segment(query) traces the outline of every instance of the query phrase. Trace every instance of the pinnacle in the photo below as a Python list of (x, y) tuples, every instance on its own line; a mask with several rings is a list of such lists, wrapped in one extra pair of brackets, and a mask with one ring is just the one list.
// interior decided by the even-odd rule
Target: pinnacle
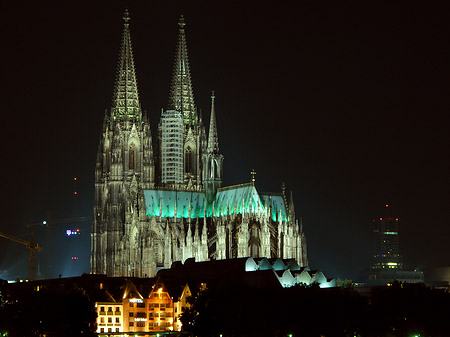
[(212, 91), (211, 100), (211, 113), (210, 122), (209, 133), (207, 151), (208, 153), (212, 153), (219, 154), (218, 137), (216, 124), (215, 109), (215, 96), (214, 91)]
[(185, 23), (183, 14), (182, 13), (178, 22), (178, 24), (180, 28), (180, 29), (184, 29), (185, 24), (186, 25)]
[(187, 48), (186, 38), (184, 28), (185, 24), (183, 15), (181, 16), (178, 23), (179, 27), (180, 27), (174, 65), (169, 100), (168, 109), (181, 112), (185, 124), (192, 126), (195, 122), (196, 118), (196, 110), (191, 79)]
[(112, 110), (111, 112), (115, 120), (117, 117), (121, 120), (131, 119), (134, 120), (141, 118), (141, 112), (134, 63), (129, 24), (130, 18), (128, 9), (125, 9), (123, 17), (124, 22), (124, 26), (122, 38), (122, 44), (120, 50), (118, 65), (117, 75), (113, 97)]
[(127, 8), (126, 7), (123, 15), (124, 24), (127, 25), (129, 24), (130, 18), (129, 13)]

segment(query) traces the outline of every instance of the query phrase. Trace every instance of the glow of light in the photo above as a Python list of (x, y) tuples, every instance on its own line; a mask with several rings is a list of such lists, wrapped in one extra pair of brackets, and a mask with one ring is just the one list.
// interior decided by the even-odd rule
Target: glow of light
[(162, 291), (162, 288), (159, 288), (158, 291), (159, 295)]
[(379, 220), (382, 221), (384, 219), (380, 217)]
[(75, 230), (78, 232), (80, 232), (80, 229)]
[(71, 230), (66, 230), (66, 235), (69, 236), (71, 235)]
[(397, 221), (398, 221), (398, 218), (394, 219)]
[(132, 303), (142, 303), (144, 302), (140, 299), (129, 299), (129, 302)]
[(74, 195), (77, 195), (77, 192), (75, 190)]
[(77, 179), (78, 178), (74, 177), (74, 181), (77, 181)]
[(386, 264), (389, 266), (397, 266), (397, 263), (393, 262), (390, 262)]
[(390, 206), (387, 204), (384, 206), (387, 208)]
[(44, 219), (42, 222), (43, 225), (46, 225), (47, 223)]

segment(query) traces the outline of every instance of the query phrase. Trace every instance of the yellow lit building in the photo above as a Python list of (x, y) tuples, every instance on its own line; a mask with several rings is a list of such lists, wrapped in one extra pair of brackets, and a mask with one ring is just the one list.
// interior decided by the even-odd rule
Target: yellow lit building
[(115, 333), (124, 331), (123, 328), (123, 304), (120, 302), (96, 302), (97, 318), (97, 333), (108, 333), (115, 332)]
[[(139, 336), (148, 336), (155, 332), (174, 331), (174, 302), (163, 283), (159, 282), (155, 284), (151, 281), (140, 284), (138, 290), (135, 284), (131, 280), (126, 280), (124, 285), (116, 296), (121, 298), (121, 302), (116, 301), (112, 295), (105, 289), (107, 296), (112, 301), (97, 302), (95, 303), (97, 314), (97, 332), (101, 337), (110, 335), (110, 334), (126, 336), (130, 333), (139, 333)], [(176, 330), (181, 331), (181, 325), (178, 325)], [(141, 294), (148, 294), (145, 297)]]

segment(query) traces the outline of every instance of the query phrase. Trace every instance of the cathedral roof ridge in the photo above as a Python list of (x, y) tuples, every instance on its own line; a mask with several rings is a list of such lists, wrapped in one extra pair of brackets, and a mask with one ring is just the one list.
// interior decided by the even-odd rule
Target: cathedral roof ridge
[[(219, 188), (218, 187), (218, 192), (223, 191), (225, 191), (238, 188), (241, 188), (253, 186), (255, 185), (251, 182), (248, 183), (245, 183), (234, 185), (227, 186)], [(255, 188), (256, 190), (256, 187)]]

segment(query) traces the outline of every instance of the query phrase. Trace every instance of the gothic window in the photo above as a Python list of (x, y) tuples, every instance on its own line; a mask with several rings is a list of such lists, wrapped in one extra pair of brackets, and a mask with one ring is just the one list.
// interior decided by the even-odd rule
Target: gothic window
[(192, 149), (188, 146), (185, 151), (185, 172), (187, 173), (191, 173), (192, 169), (191, 169), (193, 162), (193, 154)]
[(216, 167), (215, 160), (211, 160), (210, 165), (210, 178), (214, 179), (216, 174), (215, 175), (216, 169)]
[(131, 170), (135, 170), (136, 168), (136, 149), (134, 144), (131, 144), (129, 150), (129, 169)]
[(250, 238), (249, 242), (250, 246), (250, 253), (251, 257), (259, 257), (259, 241), (260, 243), (259, 237), (259, 233), (258, 229), (256, 225), (253, 225), (250, 230)]

